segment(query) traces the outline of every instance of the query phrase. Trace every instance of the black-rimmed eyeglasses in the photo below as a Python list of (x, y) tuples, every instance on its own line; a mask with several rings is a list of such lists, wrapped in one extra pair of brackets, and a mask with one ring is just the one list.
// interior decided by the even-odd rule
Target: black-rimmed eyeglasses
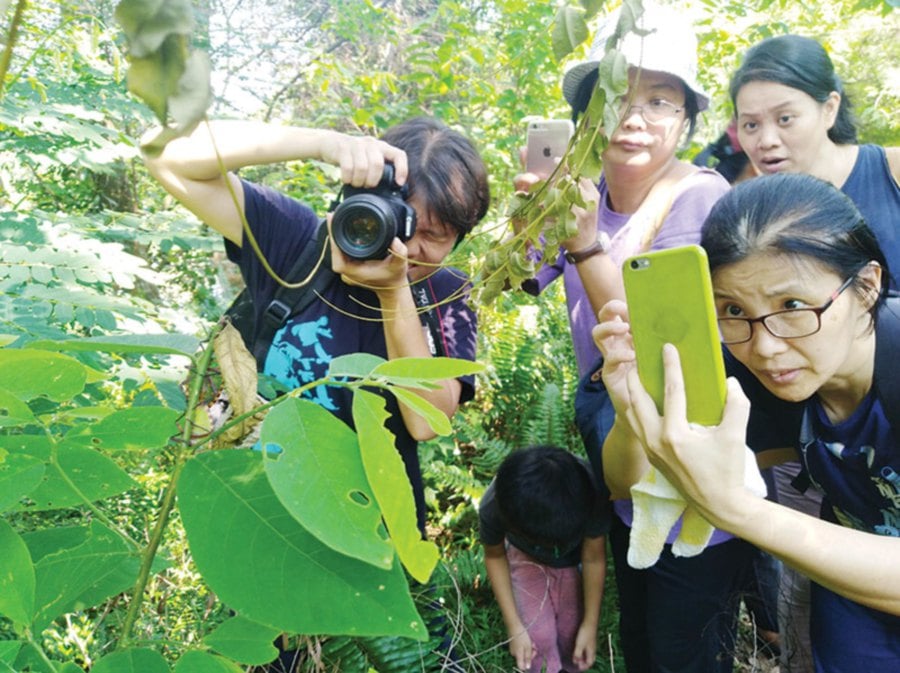
[(843, 282), (839, 288), (835, 290), (825, 303), (817, 307), (780, 310), (757, 318), (719, 318), (718, 323), (721, 339), (724, 344), (736, 344), (751, 341), (754, 323), (761, 323), (772, 336), (784, 339), (800, 338), (817, 333), (821, 328), (821, 316), (847, 288), (851, 286), (857, 274), (854, 274)]

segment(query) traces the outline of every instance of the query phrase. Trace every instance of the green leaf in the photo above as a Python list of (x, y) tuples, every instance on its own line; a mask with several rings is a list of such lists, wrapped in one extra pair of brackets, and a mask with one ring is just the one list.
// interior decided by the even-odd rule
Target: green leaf
[(118, 650), (98, 660), (91, 669), (91, 673), (170, 673), (171, 670), (162, 655), (154, 650), (143, 648), (130, 648), (122, 650)]
[(0, 456), (0, 513), (16, 505), (22, 498), (30, 493), (41, 483), (46, 468), (43, 461), (35, 457), (24, 454), (9, 454), (4, 457)]
[(23, 540), (5, 520), (0, 519), (0, 614), (11, 620), (16, 630), (21, 632), (22, 628), (31, 623), (35, 608), (35, 573), (30, 554)]
[[(22, 646), (22, 642), (14, 640), (4, 640), (0, 642), (0, 663), (7, 664), (8, 666), (13, 664)], [(10, 668), (8, 670), (12, 671), (14, 669)]]
[(189, 650), (182, 655), (177, 662), (174, 669), (175, 673), (243, 673), (243, 669), (236, 665), (235, 663), (224, 658), (207, 652), (195, 650)]
[(265, 469), (270, 483), (281, 503), (301, 525), (326, 545), (341, 553), (385, 569), (391, 568), (394, 558), (394, 547), (384, 538), (380, 512), (366, 478), (356, 434), (342, 421), (321, 406), (308, 400), (290, 399), (273, 408), (264, 420), (260, 435), (260, 445), (267, 450), (275, 444), (281, 451), (276, 457), (265, 461)]
[[(34, 628), (39, 632), (58, 616), (75, 610), (93, 606), (131, 587), (137, 578), (138, 568), (137, 558), (123, 539), (101, 524), (93, 521), (88, 528), (76, 527), (72, 530), (33, 533), (23, 537), (33, 555), (40, 558), (33, 563), (36, 581)], [(61, 541), (66, 546), (58, 546)]]
[(558, 8), (553, 27), (551, 37), (554, 56), (558, 62), (562, 60), (571, 53), (588, 38), (590, 32), (586, 22), (586, 14), (584, 8), (567, 5), (563, 5)]
[(181, 417), (181, 413), (167, 407), (151, 407), (132, 407), (116, 411), (94, 424), (75, 428), (65, 435), (65, 445), (91, 447), (106, 451), (154, 449), (164, 447), (172, 436), (178, 434), (177, 420)]
[(17, 426), (26, 425), (37, 422), (29, 406), (24, 402), (7, 390), (0, 388), (0, 427), (9, 426)]
[(462, 376), (476, 374), (484, 371), (485, 367), (483, 363), (463, 359), (443, 357), (429, 357), (423, 358), (407, 357), (384, 361), (372, 370), (371, 375), (387, 377), (389, 381), (395, 382), (395, 378), (404, 381), (433, 381), (457, 378)]
[(332, 378), (348, 377), (355, 378), (367, 378), (375, 368), (386, 361), (385, 359), (374, 355), (363, 353), (355, 353), (336, 357), (329, 363), (328, 376)]
[(43, 483), (28, 494), (29, 504), (24, 509), (31, 511), (39, 511), (68, 508), (105, 499), (124, 492), (136, 486), (136, 482), (107, 456), (91, 449), (75, 446), (60, 446), (56, 463), (49, 461)]
[(27, 344), (26, 348), (59, 351), (100, 352), (122, 354), (167, 354), (193, 356), (199, 347), (200, 340), (192, 336), (180, 334), (129, 334), (66, 340), (37, 340)]
[(203, 644), (225, 656), (246, 665), (260, 665), (270, 662), (276, 658), (278, 651), (273, 642), (280, 634), (279, 630), (247, 619), (239, 615), (222, 623), (212, 632), (202, 639)]
[(353, 418), (360, 440), (360, 447), (366, 472), (401, 562), (415, 579), (422, 583), (427, 582), (439, 558), (437, 547), (431, 542), (423, 540), (417, 525), (416, 509), (411, 486), (401, 457), (395, 446), (395, 438), (384, 425), (388, 417), (384, 397), (360, 389), (354, 393), (352, 407)]
[(179, 505), (193, 558), (204, 579), (223, 601), (251, 620), (291, 633), (345, 635), (401, 635), (424, 641), (428, 634), (412, 603), (407, 582), (398, 563), (389, 572), (335, 552), (303, 528), (285, 511), (267, 480), (259, 452), (248, 450), (229, 450), (201, 454), (186, 464), (179, 483)]
[(177, 93), (180, 80), (185, 71), (185, 63), (188, 51), (189, 38), (185, 35), (168, 35), (159, 50), (141, 57), (136, 56), (131, 59), (127, 75), (128, 90), (143, 100), (163, 124), (167, 123), (169, 115), (169, 98)]
[(5, 349), (0, 351), (0, 378), (6, 390), (21, 400), (27, 401), (40, 397), (45, 397), (57, 402), (67, 401), (83, 391), (87, 375), (86, 368), (76, 360), (68, 356), (55, 353), (25, 350), (15, 350)]
[(400, 401), (420, 415), (429, 425), (434, 432), (439, 435), (449, 435), (453, 429), (449, 419), (446, 414), (424, 398), (414, 392), (398, 387), (391, 387), (390, 390)]

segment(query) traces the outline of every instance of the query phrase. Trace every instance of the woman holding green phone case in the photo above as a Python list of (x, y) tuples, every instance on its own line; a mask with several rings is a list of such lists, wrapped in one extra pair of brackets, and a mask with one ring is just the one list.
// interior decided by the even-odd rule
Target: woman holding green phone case
[[(607, 303), (594, 336), (606, 359), (602, 378), (618, 414), (604, 446), (606, 478), (615, 493), (626, 489), (653, 463), (714, 526), (730, 531), (777, 556), (812, 578), (811, 637), (815, 671), (897, 671), (900, 660), (900, 568), (900, 491), (900, 428), (890, 421), (900, 418), (895, 384), (886, 385), (893, 373), (876, 370), (876, 344), (881, 352), (900, 347), (900, 310), (894, 300), (885, 301), (889, 269), (877, 240), (852, 202), (829, 183), (807, 175), (785, 174), (758, 178), (738, 185), (715, 206), (705, 222), (701, 242), (709, 257), (718, 318), (729, 371), (728, 397), (722, 423), (714, 427), (693, 426), (686, 421), (682, 378), (677, 352), (669, 345), (664, 353), (667, 381), (664, 415), (660, 416), (637, 376), (624, 303)], [(753, 495), (743, 487), (747, 444), (755, 451), (795, 448), (811, 481), (825, 497), (821, 520)]]

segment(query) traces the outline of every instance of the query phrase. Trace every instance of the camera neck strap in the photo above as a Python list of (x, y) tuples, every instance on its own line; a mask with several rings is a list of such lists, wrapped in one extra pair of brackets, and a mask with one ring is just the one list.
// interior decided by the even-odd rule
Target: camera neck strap
[(417, 307), (421, 323), (428, 329), (426, 333), (430, 352), (436, 357), (446, 356), (440, 318), (436, 301), (427, 288), (430, 284), (425, 280), (410, 285), (414, 301)]

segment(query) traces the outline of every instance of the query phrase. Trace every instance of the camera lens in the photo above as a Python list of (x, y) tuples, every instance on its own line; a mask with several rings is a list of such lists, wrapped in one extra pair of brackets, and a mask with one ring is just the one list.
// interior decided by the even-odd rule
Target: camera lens
[(639, 264), (637, 260), (632, 260), (630, 264), (632, 269), (638, 269), (640, 265)]
[(369, 194), (358, 194), (347, 199), (335, 210), (332, 222), (332, 233), (339, 248), (350, 257), (361, 260), (382, 259), (386, 256), (391, 243), (398, 230), (396, 217), (382, 198)]

